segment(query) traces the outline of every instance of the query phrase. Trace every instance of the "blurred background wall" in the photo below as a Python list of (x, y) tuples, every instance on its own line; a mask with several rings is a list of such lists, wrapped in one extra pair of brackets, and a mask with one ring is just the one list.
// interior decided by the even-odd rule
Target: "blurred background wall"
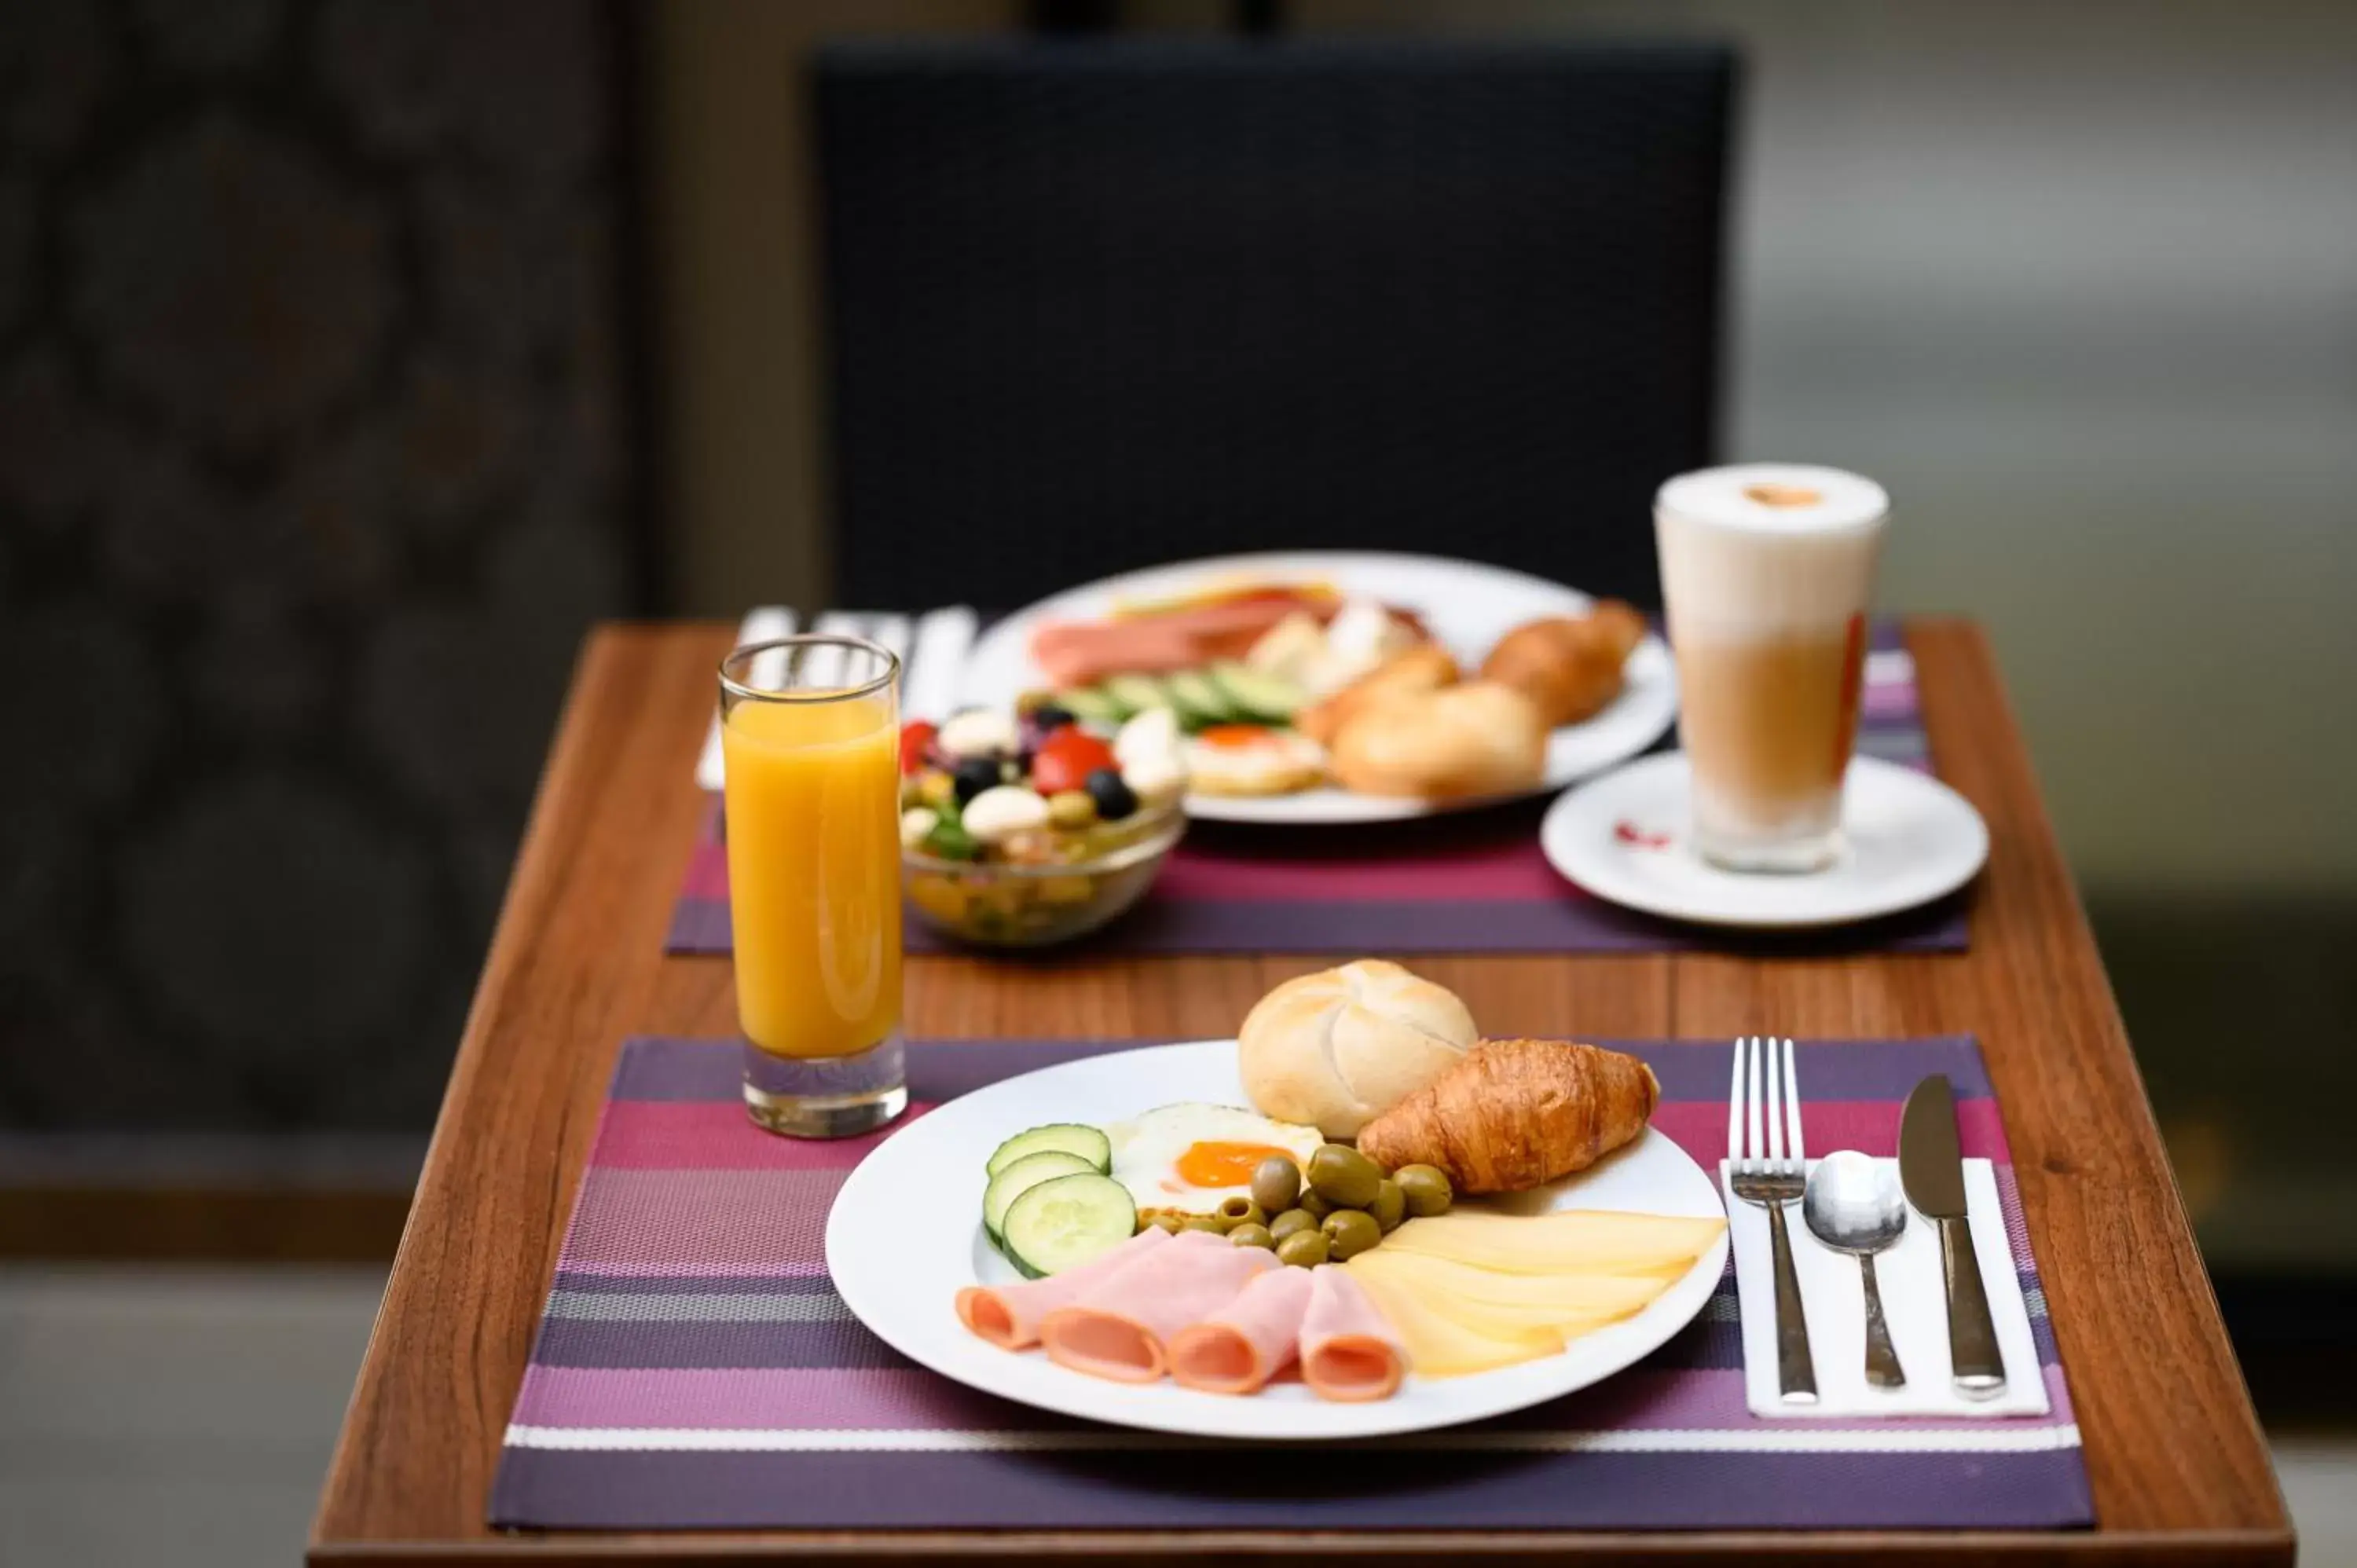
[[(2341, 722), (2357, 678), (2357, 8), (2279, 0), (2245, 5), (1953, 0), (1891, 6), (1850, 0), (1545, 0), (1460, 4), (1298, 0), (1277, 10), (1300, 33), (1703, 35), (1738, 39), (1746, 52), (1727, 385), (1728, 455), (1830, 460), (1882, 477), (1900, 501), (1884, 585), (1893, 607), (1973, 614), (1992, 634), (2213, 1261), (2256, 1270), (2357, 1269), (2357, 1182), (2341, 1169), (2330, 1105), (2357, 1099), (2357, 1055), (2331, 1044), (2357, 1004), (2357, 829), (2343, 806), (2357, 735)], [(823, 456), (806, 111), (795, 66), (813, 39), (845, 31), (995, 31), (1022, 9), (988, 0), (732, 7), (678, 0), (652, 13), (654, 157), (665, 257), (668, 549), (682, 607), (728, 617), (766, 597), (814, 606), (824, 596)], [(1167, 3), (1118, 6), (1126, 27), (1188, 29), (1227, 24), (1229, 7)]]
[[(591, 618), (650, 607), (656, 582), (632, 489), (642, 470), (630, 383), (637, 286), (627, 242), (638, 146), (620, 11), (590, 0), (214, 0), (202, 4), (47, 0), (0, 7), (0, 1184), (230, 1188), (252, 1184), (405, 1188), (441, 1086), (578, 639)], [(49, 1208), (57, 1233), (105, 1246), (92, 1214)], [(386, 1249), (383, 1227), (317, 1245)], [(0, 1209), (0, 1244), (30, 1210)]]

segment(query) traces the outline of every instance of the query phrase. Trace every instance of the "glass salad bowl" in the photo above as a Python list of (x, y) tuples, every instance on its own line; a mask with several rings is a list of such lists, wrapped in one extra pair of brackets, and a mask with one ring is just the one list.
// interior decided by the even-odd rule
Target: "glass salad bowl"
[(1085, 834), (1059, 835), (1055, 847), (1035, 858), (959, 860), (938, 857), (919, 848), (902, 849), (902, 883), (908, 908), (924, 926), (963, 943), (1000, 948), (1034, 948), (1071, 941), (1102, 928), (1135, 906), (1152, 885), (1187, 828), (1184, 811), (1176, 802), (1140, 811), (1117, 823), (1101, 824)]

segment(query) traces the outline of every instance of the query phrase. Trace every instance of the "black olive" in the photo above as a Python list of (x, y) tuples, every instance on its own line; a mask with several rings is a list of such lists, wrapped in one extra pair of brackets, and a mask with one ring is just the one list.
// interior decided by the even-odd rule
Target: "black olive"
[(1084, 782), (1085, 790), (1095, 804), (1099, 817), (1105, 822), (1116, 822), (1130, 816), (1139, 808), (1137, 797), (1114, 768), (1103, 768), (1091, 771)]
[(1031, 726), (1042, 736), (1077, 723), (1076, 717), (1071, 711), (1049, 702), (1033, 709), (1027, 716)]
[(960, 761), (953, 773), (954, 799), (962, 809), (980, 793), (1002, 783), (1002, 763), (996, 757), (969, 757)]

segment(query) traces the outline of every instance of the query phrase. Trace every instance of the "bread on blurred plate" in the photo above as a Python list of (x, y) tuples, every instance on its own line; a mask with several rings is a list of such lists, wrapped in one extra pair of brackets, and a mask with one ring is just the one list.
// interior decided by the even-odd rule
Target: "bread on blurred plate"
[(1632, 607), (1618, 600), (1598, 602), (1585, 617), (1536, 619), (1513, 629), (1501, 639), (1480, 667), (1481, 678), (1511, 685), (1531, 698), (1549, 729), (1591, 717), (1612, 701), (1622, 688), (1624, 661), (1644, 636), (1644, 620)]
[(1369, 795), (1433, 799), (1502, 794), (1537, 787), (1544, 775), (1548, 728), (1531, 699), (1514, 688), (1491, 681), (1476, 681), (1387, 700), (1348, 719), (1329, 747), (1329, 770), (1344, 788)]
[(1401, 696), (1430, 692), (1453, 684), (1460, 674), (1452, 655), (1436, 643), (1423, 643), (1398, 653), (1328, 698), (1294, 714), (1295, 729), (1323, 745), (1331, 746), (1342, 728), (1353, 716)]
[(1329, 1139), (1351, 1139), (1362, 1125), (1458, 1065), (1477, 1034), (1473, 1020), (1456, 994), (1390, 961), (1361, 960), (1284, 983), (1263, 998), (1246, 1017), (1239, 1032), (1239, 1065), (1243, 1084), (1254, 1108), (1280, 1121), (1314, 1124)]

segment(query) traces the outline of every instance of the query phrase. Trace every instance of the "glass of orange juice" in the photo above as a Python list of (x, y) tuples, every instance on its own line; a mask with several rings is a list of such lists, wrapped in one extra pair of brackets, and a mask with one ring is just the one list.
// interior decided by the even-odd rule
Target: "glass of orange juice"
[(907, 1105), (901, 1031), (901, 901), (899, 833), (898, 657), (885, 648), (853, 637), (802, 636), (737, 648), (720, 665), (726, 832), (738, 1017), (744, 1040), (744, 1094), (751, 1120), (773, 1133), (815, 1139), (857, 1135), (891, 1122)]

